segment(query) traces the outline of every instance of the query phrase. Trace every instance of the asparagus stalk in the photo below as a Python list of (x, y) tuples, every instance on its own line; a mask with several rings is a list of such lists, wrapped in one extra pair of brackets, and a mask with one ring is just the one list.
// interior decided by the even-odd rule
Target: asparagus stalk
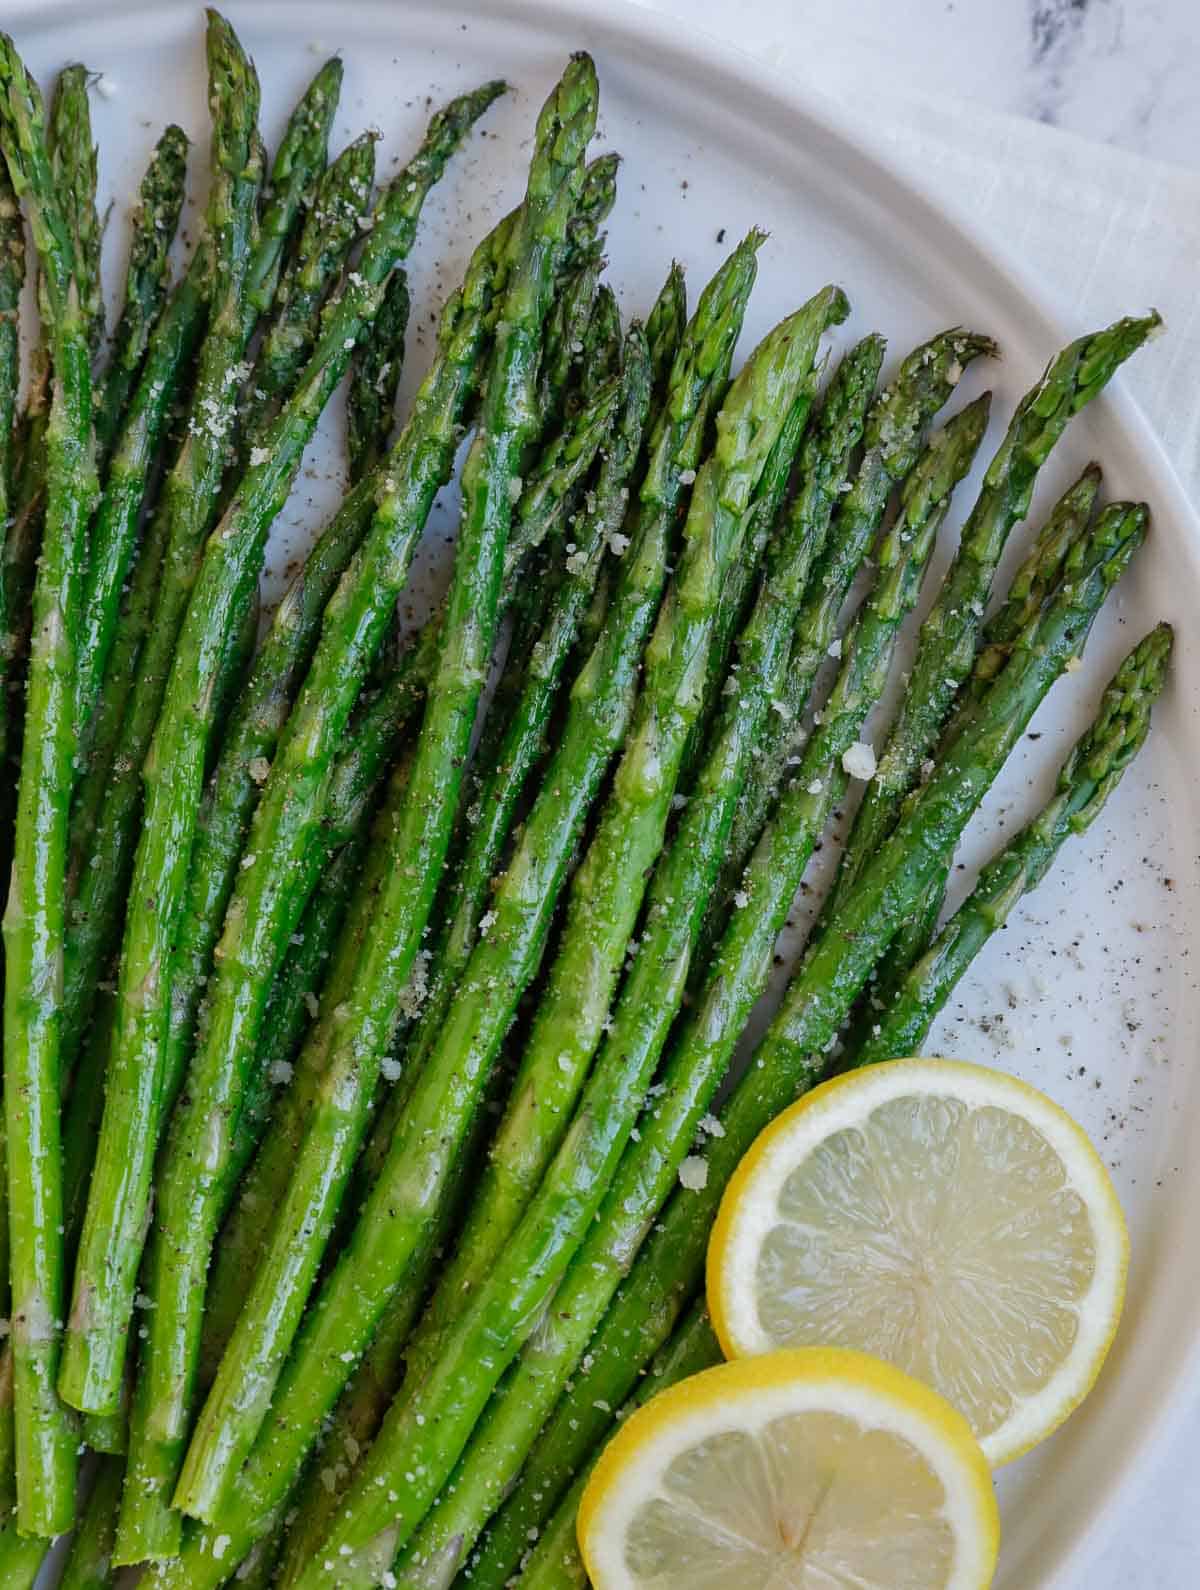
[(977, 708), (1029, 621), (1039, 612), (1059, 582), (1065, 560), (1090, 523), (1102, 475), (1099, 466), (1091, 463), (1055, 504), (1013, 578), (1002, 603), (982, 627), (973, 665), (955, 700), (953, 712), (944, 730), (943, 741), (948, 743)]
[(106, 461), (121, 429), (129, 426), (124, 417), (150, 346), (151, 338), (166, 302), (170, 270), (169, 254), (177, 229), (184, 199), (188, 141), (181, 127), (169, 125), (158, 141), (143, 178), (131, 224), (132, 231), (122, 311), (113, 335), (111, 354), (98, 390), (95, 417), (97, 449), (101, 461)]
[(572, 373), (583, 352), (584, 340), (592, 313), (602, 268), (602, 260), (590, 258), (565, 279), (547, 318), (538, 374), (537, 409), (540, 415), (551, 415), (557, 410), (570, 384)]
[(1159, 625), (1129, 653), (1104, 692), (1096, 719), (1077, 742), (1059, 772), (1054, 794), (1041, 812), (1000, 850), (981, 872), (976, 885), (890, 999), (861, 1046), (852, 1052), (851, 1065), (860, 1066), (919, 1052), (932, 1023), (964, 973), (994, 933), (1004, 925), (1018, 901), (1041, 881), (1067, 839), (1085, 832), (1098, 815), (1147, 736), (1152, 708), (1164, 685), (1173, 639), (1169, 625)]
[[(115, 450), (110, 461), (92, 535), (82, 599), (83, 607), (76, 714), (85, 725), (96, 709), (118, 625), (122, 589), (133, 561), (140, 517), (154, 463), (159, 454), (166, 428), (204, 326), (209, 258), (207, 249), (199, 249), (164, 314), (149, 336), (144, 365), (127, 404), (123, 400), (119, 428), (114, 426)], [(103, 390), (106, 400), (114, 387), (111, 378)]]
[(982, 490), (962, 533), (956, 558), (922, 630), (909, 685), (848, 839), (830, 909), (836, 911), (840, 899), (895, 825), (900, 803), (913, 786), (942, 729), (956, 693), (972, 667), (994, 575), (1012, 526), (1027, 513), (1038, 473), (1072, 417), (1101, 392), (1120, 364), (1140, 346), (1160, 321), (1154, 312), (1140, 319), (1122, 319), (1106, 330), (1077, 339), (1053, 359), (1042, 378), (1019, 403), (1004, 439), (985, 476)]
[[(417, 1374), (436, 1357), (440, 1337), (484, 1282), (561, 1143), (595, 1051), (601, 1042), (617, 980), (655, 858), (660, 854), (681, 759), (701, 707), (716, 616), (728, 569), (738, 559), (748, 503), (797, 395), (816, 386), (814, 359), (820, 335), (849, 311), (843, 294), (828, 287), (792, 318), (747, 364), (718, 419), (718, 447), (696, 482), (676, 584), (668, 596), (647, 653), (646, 675), (631, 734), (595, 835), (574, 881), (560, 943), (523, 1055), (515, 1086), (454, 1256), (409, 1356)], [(677, 967), (690, 951), (690, 918), (686, 902), (704, 895), (709, 857), (724, 837), (719, 816), (711, 836), (705, 831), (703, 802), (684, 814), (688, 853), (648, 915), (657, 1010), (671, 1005)], [(736, 764), (756, 737), (767, 703), (746, 702), (745, 739), (730, 758)], [(641, 1058), (624, 1039), (604, 1045), (635, 1073)], [(768, 403), (774, 406), (774, 422), (761, 416)], [(795, 594), (785, 575), (785, 601)]]
[[(485, 771), (472, 808), (479, 811), (447, 891), (445, 920), (431, 955), (432, 972), (416, 1029), (405, 1049), (405, 1064), (419, 1070), (431, 1051), (473, 951), (492, 880), (514, 818), (517, 801), (546, 740), (551, 710), (601, 565), (623, 523), (630, 479), (641, 452), (650, 399), (649, 354), (644, 332), (635, 323), (627, 334), (616, 418), (591, 494), (591, 506), (575, 518), (561, 579), (556, 581), (545, 622), (529, 636), (528, 666), (513, 670), (511, 710), (498, 720), (502, 726), (491, 755), (482, 761)], [(396, 1119), (387, 1102), (379, 1118), (386, 1140)], [(603, 397), (612, 390), (605, 382), (598, 394)]]
[(682, 777), (686, 779), (695, 766), (699, 751), (715, 717), (719, 695), (726, 679), (734, 637), (748, 617), (754, 599), (761, 558), (779, 517), (798, 452), (813, 408), (817, 372), (792, 403), (760, 479), (743, 534), (744, 555), (732, 564), (721, 592), (706, 673), (703, 702), (684, 753)]
[[(148, 640), (172, 644), (191, 589), (196, 558), (224, 467), (230, 368), (240, 357), (243, 345), (241, 296), (261, 173), (252, 158), (252, 135), (258, 108), (257, 76), (228, 24), (210, 12), (207, 39), (213, 124), (213, 184), (207, 221), (214, 244), (214, 304), (200, 360), (189, 435), (164, 486), (163, 510), (169, 527), (155, 623)], [(118, 1031), (110, 1061), (109, 1088), (76, 1274), (61, 1380), (62, 1396), (85, 1412), (107, 1412), (117, 1404), (124, 1354), (124, 1335), (140, 1243), (154, 1139), (151, 1110), (156, 1086), (154, 1069), (135, 1065), (133, 1033), (138, 1005), (155, 1004), (167, 980), (152, 974), (155, 962), (145, 956), (136, 974), (142, 984), (140, 995), (127, 1001), (137, 985), (128, 978), (135, 957), (126, 955), (117, 1013)], [(148, 670), (135, 687), (129, 707), (133, 715), (157, 716), (159, 681)], [(145, 879), (142, 909), (132, 908), (128, 924), (140, 932), (154, 919), (153, 889)], [(104, 1367), (93, 1365), (88, 1342), (107, 1345)], [(142, 665), (158, 663), (158, 657), (144, 657)]]
[[(225, 171), (217, 160), (210, 206), (219, 219), (203, 246), (226, 258), (235, 241), (242, 291), (232, 293), (229, 271), (209, 264), (204, 286), (209, 302), (209, 329), (202, 351), (183, 448), (165, 483), (159, 508), (135, 572), (135, 593), (149, 614), (145, 636), (121, 637), (122, 658), (113, 657), (106, 682), (119, 697), (125, 679), (137, 685), (126, 707), (106, 711), (109, 735), (121, 742), (108, 759), (94, 755), (88, 789), (80, 791), (76, 877), (81, 881), (67, 943), (64, 1030), (79, 1039), (90, 1017), (90, 1001), (119, 942), (142, 802), (141, 772), (155, 727), (181, 623), (217, 498), (227, 453), (225, 429), (232, 415), (228, 392), (258, 314), (258, 297), (273, 298), (282, 256), (306, 193), (322, 167), (342, 74), (341, 63), (333, 59), (319, 70), (289, 118), (260, 212), (256, 203), (263, 164), (257, 132), (251, 129), (240, 147), (245, 163)], [(214, 17), (209, 31), (226, 26)]]
[[(39, 260), (38, 297), (43, 332), (31, 355), (28, 398), (20, 424), (20, 458), (11, 483), (10, 521), (5, 538), (5, 592), (9, 626), (6, 645), (8, 667), (16, 682), (22, 672), (29, 641), (32, 597), (45, 512), (55, 307), (54, 294)], [(94, 354), (102, 324), (99, 254), (100, 229), (95, 204), (97, 172), (95, 147), (92, 143), (85, 68), (74, 64), (60, 73), (43, 133), (51, 183), (64, 230), (76, 260), (79, 310), (90, 355)], [(22, 702), (13, 702), (13, 762), (19, 760)]]
[(14, 1521), (10, 1520), (0, 1531), (0, 1575), (7, 1590), (33, 1590), (49, 1551), (49, 1544), (47, 1540), (22, 1534)]
[(183, 900), (215, 704), (215, 686), (229, 646), (256, 588), (267, 529), (284, 502), (321, 412), (348, 365), (350, 347), (377, 308), (386, 276), (412, 244), (422, 203), (468, 129), (500, 90), (494, 86), (455, 102), (435, 117), (421, 152), (391, 183), (378, 204), (357, 272), (330, 304), (316, 348), (292, 398), (268, 430), (259, 462), (253, 462), (206, 547), (188, 607), (144, 775), (146, 807), (120, 969), (118, 1016), (99, 1150), (76, 1272), (74, 1309), (63, 1366), (63, 1393), (90, 1412), (108, 1412), (117, 1393), (127, 1320), (144, 1232), (144, 1220), (163, 1092), (171, 946)]
[(563, 259), (563, 268), (569, 272), (603, 251), (604, 237), (600, 230), (612, 210), (616, 196), (616, 181), (621, 159), (615, 152), (607, 152), (590, 161), (585, 170), (583, 187), (574, 213), (568, 223), (567, 241)]
[(347, 444), (351, 479), (358, 480), (375, 469), (386, 455), (395, 421), (396, 398), (403, 367), (405, 337), (410, 311), (410, 296), (405, 272), (398, 268), (389, 280), (370, 338), (360, 343), (354, 354), (347, 403)]
[[(1115, 503), (1068, 557), (1063, 580), (1046, 610), (1031, 621), (981, 705), (825, 927), (810, 943), (781, 1008), (721, 1115), (720, 1134), (709, 1137), (704, 1186), (675, 1192), (663, 1211), (632, 1233), (613, 1226), (612, 1266), (626, 1277), (588, 1347), (587, 1363), (547, 1425), (524, 1473), (522, 1517), (531, 1528), (546, 1517), (609, 1423), (597, 1399), (613, 1407), (623, 1401), (701, 1283), (709, 1229), (725, 1183), (761, 1128), (821, 1074), (844, 1017), (889, 937), (959, 837), (1054, 680), (1080, 651), (1096, 613), (1146, 535), (1146, 508)], [(681, 1145), (686, 1149), (709, 1103), (706, 1092), (686, 1092), (678, 1097), (687, 1117)], [(750, 872), (769, 862), (770, 838), (764, 835)], [(619, 1179), (605, 1213), (618, 1214)], [(512, 1543), (511, 1509), (505, 1520), (505, 1538)], [(660, 1114), (670, 1091), (653, 1101)]]
[(311, 206), (301, 228), (294, 256), (280, 279), (274, 302), (274, 316), (266, 333), (249, 382), (250, 396), (240, 418), (247, 450), (252, 454), (311, 356), (318, 336), (321, 308), (331, 283), (337, 280), (352, 247), (360, 235), (360, 219), (367, 214), (374, 175), (376, 134), (366, 133), (345, 148), (320, 177)]
[[(504, 1393), (483, 1414), (445, 1492), (425, 1518), (401, 1559), (401, 1576), (410, 1581), (436, 1560), (462, 1560), (514, 1478), (614, 1292), (622, 1270), (613, 1250), (643, 1232), (665, 1198), (693, 1134), (694, 1122), (676, 1115), (679, 1100), (715, 1090), (769, 969), (771, 950), (809, 855), (842, 785), (840, 760), (886, 681), (900, 625), (916, 604), (925, 567), (954, 486), (969, 467), (986, 423), (987, 401), (981, 399), (954, 419), (926, 450), (911, 477), (900, 516), (880, 545), (878, 582), (847, 641), (844, 667), (777, 820), (762, 841), (696, 1007), (690, 1014), (662, 1074), (666, 1089), (643, 1118), (639, 1141), (627, 1142), (682, 997), (708, 891), (722, 854), (747, 755), (736, 734), (746, 710), (762, 721), (771, 688), (786, 665), (799, 580), (785, 594), (780, 612), (769, 598), (755, 609), (745, 639), (741, 706), (731, 705), (652, 895), (652, 910), (608, 1037), (563, 1147), (504, 1252), (496, 1255), (479, 1297), (493, 1344), (501, 1339), (496, 1298), (509, 1292), (518, 1307), (544, 1284), (555, 1301), (519, 1359)], [(553, 1291), (566, 1266), (550, 1270), (548, 1241), (537, 1235), (541, 1208), (561, 1229), (574, 1220), (576, 1252), (563, 1289)], [(364, 1468), (362, 1479), (385, 1472), (380, 1447), (403, 1416), (396, 1405)], [(328, 1540), (344, 1544), (345, 1512)], [(522, 1283), (513, 1277), (532, 1268), (537, 1279)], [(770, 660), (758, 648), (770, 642)]]
[[(492, 903), (502, 929), (481, 938), (474, 951), (451, 1017), (465, 1018), (464, 1035), (477, 1028), (482, 1058), (471, 1063), (484, 1070), (499, 1046), (520, 995), (535, 973), (569, 860), (606, 767), (629, 723), (642, 647), (661, 598), (676, 515), (685, 490), (680, 476), (696, 467), (708, 419), (722, 391), (753, 276), (757, 236), (737, 249), (703, 294), (674, 364), (669, 392), (653, 434), (628, 548), (600, 639), (573, 686), (566, 721), (545, 781), (556, 797), (536, 802)], [(340, 1336), (341, 1326), (318, 1310), (290, 1362), (261, 1444), (223, 1506), (220, 1531), (230, 1536), (229, 1562), (236, 1561), (270, 1526), (271, 1513), (284, 1499), (347, 1375), (346, 1366), (329, 1360), (320, 1331)], [(201, 1530), (185, 1541), (181, 1561), (164, 1569), (164, 1583), (219, 1585), (227, 1572), (207, 1549), (215, 1536)], [(309, 1364), (322, 1366), (319, 1380), (309, 1373)], [(458, 1052), (472, 1054), (466, 1039)]]
[[(327, 1087), (307, 1132), (264, 1275), (277, 1283), (265, 1318), (258, 1305), (265, 1287), (255, 1287), (198, 1421), (177, 1487), (178, 1504), (192, 1513), (209, 1511), (250, 1447), (266, 1409), (279, 1358), (278, 1341), (289, 1342), (328, 1229), (329, 1212), (290, 1230), (293, 1208), (338, 1196), (361, 1139), (378, 1066), (391, 1037), (397, 1002), (416, 958), (445, 855), (481, 686), (493, 644), (505, 551), (523, 449), (533, 429), (537, 352), (566, 226), (583, 184), (583, 151), (595, 125), (597, 89), (593, 62), (575, 55), (539, 118), (526, 199), (510, 244), (510, 271), (477, 433), (463, 471), (463, 508), (445, 624), (405, 803), (387, 852), (392, 870), (381, 893), (374, 930), (334, 1041)], [(265, 1374), (257, 1404), (247, 1402), (239, 1360), (263, 1362), (263, 1346), (276, 1366)], [(308, 1263), (293, 1269), (285, 1293), (272, 1260), (295, 1244), (308, 1248)]]
[[(6, 786), (10, 713), (19, 712), (20, 702), (9, 698), (10, 677), (17, 657), (24, 624), (17, 608), (19, 598), (11, 575), (11, 561), (17, 549), (12, 538), (12, 510), (14, 499), (14, 446), (20, 376), (19, 311), (26, 270), (24, 228), (19, 203), (5, 161), (0, 160), (0, 523), (3, 527), (3, 538), (0, 542), (0, 766)], [(7, 1246), (0, 1255), (0, 1287), (7, 1288)], [(7, 831), (10, 815), (6, 789), (2, 819)], [(7, 1217), (4, 1213), (0, 1242), (7, 1243)], [(7, 1307), (7, 1291), (0, 1300)], [(7, 861), (7, 839), (2, 853)], [(6, 1184), (6, 1176), (0, 1174), (0, 1183)]]
[(91, 412), (90, 349), (74, 241), (57, 199), (55, 172), (46, 148), (41, 96), (7, 35), (0, 35), (0, 139), (14, 190), (23, 199), (40, 264), (43, 307), (53, 348), (54, 381), (46, 437), (46, 507), (44, 536), (34, 594), (33, 630), (11, 880), (5, 915), (4, 1090), (9, 1203), (17, 1521), (23, 1534), (50, 1536), (70, 1526), (74, 1514), (75, 1438), (70, 1417), (56, 1393), (64, 1286), (61, 1221), (59, 977), (63, 944), (67, 818), (76, 736), (73, 713), (80, 570), (95, 490)]
[[(9, 678), (16, 649), (13, 620), (9, 610), (8, 552), (14, 433), (20, 372), (19, 337), (19, 304), (25, 276), (25, 248), (23, 222), (18, 202), (4, 159), (0, 159), (0, 524), (3, 528), (0, 543), (0, 776), (3, 792), (0, 796), (0, 876), (7, 876), (11, 847), (10, 827), (13, 815), (8, 776), (9, 712), (20, 709), (20, 701), (9, 699)], [(8, 1193), (5, 1128), (0, 1117), (0, 1314), (8, 1316), (10, 1300), (9, 1268)]]
[[(91, 359), (95, 359), (104, 335), (104, 306), (100, 270), (102, 228), (96, 204), (98, 174), (96, 145), (93, 140), (87, 89), (89, 73), (85, 67), (77, 62), (63, 69), (57, 79), (45, 135), (53, 189), (75, 260), (79, 311)], [(55, 290), (45, 281), (43, 268), (43, 291), (38, 295), (44, 313), (47, 293), (52, 297)]]
[[(1002, 605), (983, 628), (971, 673), (961, 686), (941, 742), (949, 743), (985, 693), (989, 683), (1006, 661), (1013, 642), (1053, 589), (1070, 546), (1086, 530), (1100, 481), (1099, 466), (1091, 465), (1058, 501), (1013, 580)], [(951, 862), (947, 857), (941, 874), (932, 884), (915, 912), (902, 924), (874, 974), (860, 1013), (860, 1025), (872, 1023), (872, 1011), (885, 1005), (932, 940), (941, 913)], [(862, 1035), (849, 1037), (848, 1043), (856, 1049)]]
[(247, 268), (244, 297), (247, 336), (259, 317), (272, 309), (296, 221), (308, 208), (326, 165), (329, 135), (340, 97), (344, 73), (342, 61), (336, 56), (327, 60), (314, 76), (290, 116), (274, 160), (262, 199), (257, 244)]

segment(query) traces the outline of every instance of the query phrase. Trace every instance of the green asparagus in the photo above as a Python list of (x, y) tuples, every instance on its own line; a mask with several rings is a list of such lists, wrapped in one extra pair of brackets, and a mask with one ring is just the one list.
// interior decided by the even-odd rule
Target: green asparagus
[(122, 311), (113, 334), (111, 353), (98, 390), (95, 417), (97, 451), (102, 462), (106, 461), (115, 443), (150, 345), (150, 340), (166, 301), (170, 270), (169, 255), (184, 201), (188, 140), (180, 127), (171, 124), (160, 137), (141, 183), (138, 202), (132, 217), (132, 231)]
[[(215, 506), (226, 461), (226, 428), (232, 416), (230, 392), (263, 295), (269, 308), (284, 251), (305, 196), (323, 165), (343, 69), (336, 58), (320, 68), (288, 120), (261, 211), (255, 205), (263, 166), (257, 131), (251, 126), (239, 148), (248, 163), (225, 170), (214, 161), (217, 180), (209, 200), (220, 220), (200, 246), (211, 255), (199, 284), (208, 298), (209, 320), (180, 454), (169, 474), (135, 569), (130, 605), (145, 614), (143, 634), (120, 635), (122, 656), (111, 658), (106, 684), (114, 699), (105, 710), (111, 753), (96, 756), (103, 735), (97, 730), (90, 769), (77, 798), (72, 851), (79, 896), (73, 903), (65, 966), (64, 1001), (64, 1051), (71, 1054), (66, 1035), (73, 1034), (76, 1045), (87, 1026), (96, 989), (119, 945), (142, 803), (142, 769), (155, 728), (180, 627)], [(234, 243), (239, 262), (248, 246), (237, 292), (227, 270), (215, 274), (214, 259), (227, 256)], [(209, 33), (219, 33), (225, 25), (214, 15)], [(128, 687), (128, 703), (118, 700)]]
[(843, 491), (847, 459), (857, 437), (852, 413), (841, 419), (841, 436), (836, 432), (822, 445), (818, 428), (801, 457), (801, 486), (791, 512), (820, 522), (831, 550), (825, 564), (814, 577), (814, 612), (802, 620), (787, 687), (749, 779), (734, 823), (722, 878), (713, 898), (713, 911), (718, 917), (735, 891), (741, 866), (750, 853), (784, 777), (789, 757), (793, 754), (798, 725), (819, 668), (834, 638), (837, 616), (884, 513), (890, 494), (912, 467), (924, 428), (948, 397), (964, 369), (975, 357), (995, 353), (990, 339), (956, 329), (942, 333), (913, 351), (904, 361), (894, 382), (879, 396), (866, 417), (863, 458), (848, 490)]
[[(1055, 585), (1070, 547), (1086, 528), (1099, 486), (1100, 470), (1094, 463), (1059, 499), (1012, 582), (1002, 605), (983, 627), (972, 670), (959, 691), (940, 743), (948, 744), (985, 693), (988, 685), (1007, 659), (1011, 645)], [(862, 1028), (872, 1024), (874, 1010), (885, 1005), (932, 940), (941, 913), (951, 862), (947, 857), (941, 875), (934, 880), (915, 912), (902, 923), (874, 974), (847, 1044), (857, 1049), (864, 1036)]]
[[(576, 1539), (576, 1520), (579, 1502), (590, 1470), (584, 1471), (555, 1511), (549, 1524), (536, 1535), (536, 1543), (530, 1546), (516, 1566), (522, 1590), (584, 1590), (587, 1580)], [(663, 1349), (655, 1357), (637, 1391), (619, 1417), (650, 1401), (658, 1392), (722, 1361), (720, 1346), (711, 1327), (704, 1302), (701, 1298), (689, 1311)]]
[(71, 1526), (75, 1502), (76, 1434), (56, 1391), (65, 1285), (61, 1206), (59, 981), (64, 938), (67, 820), (76, 738), (74, 699), (80, 575), (96, 488), (93, 454), (89, 336), (74, 238), (56, 197), (57, 176), (47, 152), (41, 96), (7, 35), (0, 35), (0, 140), (14, 190), (24, 203), (40, 265), (42, 307), (52, 347), (53, 385), (47, 430), (45, 527), (33, 600), (33, 627), (10, 889), (4, 916), (4, 1093), (10, 1239), (15, 1447), (19, 1529), (28, 1535), (51, 1536)]

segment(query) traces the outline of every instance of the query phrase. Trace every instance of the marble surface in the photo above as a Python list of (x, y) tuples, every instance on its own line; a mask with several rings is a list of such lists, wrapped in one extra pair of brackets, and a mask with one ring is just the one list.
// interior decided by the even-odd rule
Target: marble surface
[[(902, 102), (911, 95), (915, 112), (897, 111), (899, 129), (885, 128), (901, 158), (922, 137), (943, 138), (967, 105), (1014, 119), (1005, 158), (1022, 158), (1053, 186), (1056, 175), (1145, 196), (1146, 231), (1162, 251), (1146, 280), (1171, 279), (1178, 302), (1159, 305), (1184, 342), (1194, 333), (1195, 265), (1200, 253), (1200, 100), (1200, 3), (1196, 0), (836, 0), (659, 0), (643, 0), (809, 81), (831, 86), (843, 103), (857, 81), (872, 85), (864, 94), (865, 114), (880, 119), (873, 88), (882, 84)], [(1200, 1577), (1200, 1406), (1182, 1409), (1178, 1431), (1128, 1489), (1077, 1590), (1191, 1590)], [(1192, 381), (1175, 393), (1139, 389), (1130, 383), (1152, 419), (1162, 415), (1161, 431), (1182, 477), (1194, 490), (1200, 453), (1194, 428), (1170, 433), (1167, 418), (1184, 398), (1200, 416)], [(1052, 289), (1074, 296), (1083, 277), (1072, 278), (1062, 261), (1043, 260)], [(989, 216), (975, 203), (972, 218), (985, 232)], [(1105, 284), (1087, 275), (1089, 291), (1103, 293)], [(1015, 119), (1042, 124), (1044, 139)], [(1021, 240), (1033, 250), (1035, 268), (1037, 237)]]
[(948, 96), (1064, 129), (1141, 156), (1200, 169), (1200, 97), (1195, 88), (1200, 59), (1200, 9), (1195, 0), (836, 0), (657, 0), (641, 0), (726, 37), (784, 67), (804, 71), (813, 58), (885, 61), (896, 89)]

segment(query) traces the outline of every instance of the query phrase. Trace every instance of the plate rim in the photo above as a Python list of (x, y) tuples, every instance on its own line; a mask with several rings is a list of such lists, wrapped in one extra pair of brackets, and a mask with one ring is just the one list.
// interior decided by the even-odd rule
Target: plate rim
[[(955, 257), (949, 268), (1024, 315), (1032, 337), (1053, 348), (1068, 339), (1061, 312), (1036, 283), (1028, 266), (1004, 240), (990, 237), (874, 144), (836, 98), (692, 23), (685, 31), (676, 18), (632, 0), (494, 0), (352, 0), (356, 11), (428, 13), (444, 20), (448, 11), (493, 27), (507, 20), (560, 36), (570, 29), (590, 47), (646, 47), (684, 65), (692, 82), (704, 93), (723, 86), (726, 97), (736, 98), (751, 122), (778, 131), (770, 110), (814, 128), (839, 145), (857, 173), (874, 173), (884, 204), (911, 228), (927, 222), (954, 245)], [(1190, 1342), (1179, 1352), (1179, 1376), (1169, 1389), (1164, 1380), (1154, 1408), (1140, 1419), (1136, 1438), (1093, 1493), (1085, 1516), (1069, 1541), (1055, 1547), (1041, 1590), (1070, 1590), (1115, 1530), (1122, 1507), (1154, 1461), (1194, 1415), (1200, 1380), (1200, 1311), (1189, 1322)], [(1153, 507), (1179, 525), (1183, 547), (1200, 583), (1200, 510), (1193, 505), (1157, 432), (1119, 375), (1092, 406), (1100, 423), (1115, 427), (1140, 457), (1140, 467), (1153, 489)], [(0, 26), (14, 34), (54, 31), (75, 19), (88, 24), (150, 12), (160, 27), (173, 14), (195, 20), (202, 12), (201, 0), (0, 0)], [(235, 0), (219, 6), (238, 24), (247, 16), (319, 11), (313, 0)]]

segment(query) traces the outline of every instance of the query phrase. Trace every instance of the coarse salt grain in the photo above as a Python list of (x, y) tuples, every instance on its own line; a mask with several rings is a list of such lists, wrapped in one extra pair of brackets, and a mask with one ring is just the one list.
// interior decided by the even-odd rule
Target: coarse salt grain
[(870, 745), (863, 742), (856, 742), (843, 753), (842, 760), (843, 769), (850, 777), (866, 781), (874, 777), (877, 766), (874, 750)]
[(703, 1190), (707, 1184), (708, 1170), (706, 1161), (699, 1156), (689, 1155), (679, 1165), (678, 1180), (685, 1190), (694, 1191)]

